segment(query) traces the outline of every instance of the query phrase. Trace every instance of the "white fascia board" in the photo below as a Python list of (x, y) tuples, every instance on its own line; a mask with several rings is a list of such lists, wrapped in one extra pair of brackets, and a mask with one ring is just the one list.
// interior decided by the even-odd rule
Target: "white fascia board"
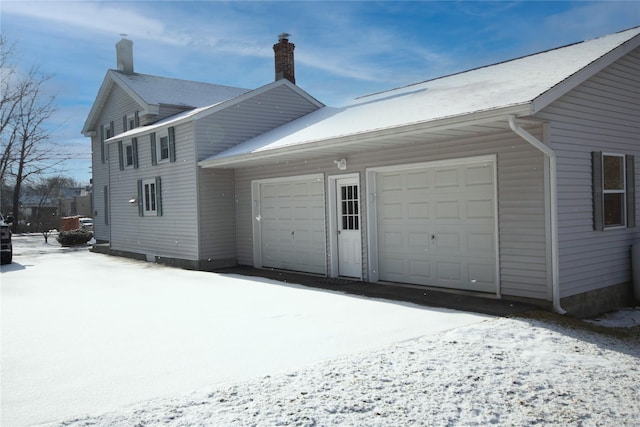
[(386, 129), (369, 131), (327, 139), (321, 139), (302, 142), (281, 147), (226, 157), (210, 158), (198, 162), (198, 166), (205, 168), (225, 167), (243, 163), (250, 160), (273, 158), (285, 154), (312, 152), (318, 148), (326, 149), (331, 148), (338, 148), (354, 144), (366, 139), (368, 141), (387, 138), (394, 135), (424, 133), (453, 129), (478, 124), (496, 122), (506, 122), (508, 116), (524, 117), (528, 116), (531, 108), (529, 102), (499, 109), (443, 118), (431, 121), (403, 125)]
[(271, 90), (280, 86), (286, 86), (319, 108), (324, 105), (316, 100), (301, 89), (285, 79), (282, 79), (245, 93), (237, 97), (215, 104), (187, 111), (174, 116), (153, 124), (128, 131), (115, 136), (105, 141), (109, 143), (127, 138), (140, 136), (153, 131), (159, 128), (163, 127), (191, 122), (221, 111), (257, 96), (266, 93)]
[(113, 85), (114, 83), (108, 70), (105, 76), (96, 96), (96, 97), (85, 122), (81, 133), (86, 136), (90, 136), (87, 134), (93, 130), (98, 113), (100, 109), (101, 110), (106, 100), (108, 93)]
[(119, 86), (141, 106), (147, 111), (153, 114), (154, 107), (158, 112), (160, 107), (148, 105), (139, 95), (132, 91), (130, 87), (123, 82), (123, 81), (114, 70), (108, 70), (89, 113), (82, 130), (82, 134), (86, 136), (90, 136), (89, 133), (95, 131), (94, 127), (99, 113), (102, 109), (110, 92), (115, 84)]
[[(113, 70), (108, 70), (111, 74), (114, 81), (119, 84), (119, 85), (137, 104), (141, 106), (145, 109), (149, 109), (150, 105), (145, 100), (141, 98), (139, 94), (134, 91), (127, 83), (125, 79), (117, 72)], [(155, 107), (158, 108), (158, 106)]]
[(550, 89), (543, 93), (533, 100), (531, 112), (532, 115), (540, 111), (562, 96), (594, 76), (605, 68), (640, 46), (640, 35), (637, 35), (610, 51)]
[(325, 106), (323, 104), (289, 81), (285, 79), (281, 79), (270, 83), (254, 90), (252, 90), (236, 97), (205, 108), (205, 109), (192, 117), (191, 120), (196, 120), (202, 118), (243, 102), (260, 95), (280, 86), (286, 86), (298, 95), (319, 108)]

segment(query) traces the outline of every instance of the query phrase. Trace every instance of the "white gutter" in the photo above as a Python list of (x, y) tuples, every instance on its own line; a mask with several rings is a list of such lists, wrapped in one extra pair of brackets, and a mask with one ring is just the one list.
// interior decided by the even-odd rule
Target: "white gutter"
[(557, 161), (555, 152), (517, 124), (515, 115), (509, 115), (508, 118), (509, 125), (512, 131), (528, 142), (545, 155), (549, 159), (550, 167), (549, 171), (550, 187), (549, 191), (550, 195), (550, 209), (551, 241), (552, 277), (552, 293), (553, 309), (560, 314), (567, 314), (560, 304), (559, 279), (558, 229), (557, 206)]

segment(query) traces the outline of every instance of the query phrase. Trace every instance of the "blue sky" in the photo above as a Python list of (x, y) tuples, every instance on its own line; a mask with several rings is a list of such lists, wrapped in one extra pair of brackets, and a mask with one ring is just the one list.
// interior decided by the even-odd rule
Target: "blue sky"
[(58, 111), (52, 123), (55, 139), (76, 159), (65, 164), (64, 174), (86, 184), (90, 177), (90, 141), (79, 133), (108, 68), (115, 68), (115, 44), (124, 32), (134, 43), (134, 67), (137, 72), (255, 89), (272, 81), (274, 77), (272, 46), (281, 32), (291, 33), (290, 41), (295, 44), (296, 84), (327, 105), (340, 105), (355, 97), (489, 64), (604, 35), (640, 25), (640, 2), (634, 1), (513, 1), (413, 1), (409, 2), (337, 1), (258, 2), (254, 1), (9, 1), (0, 2), (0, 21), (2, 34), (19, 48), (18, 65), (26, 69), (34, 65), (53, 76), (48, 88), (57, 98)]

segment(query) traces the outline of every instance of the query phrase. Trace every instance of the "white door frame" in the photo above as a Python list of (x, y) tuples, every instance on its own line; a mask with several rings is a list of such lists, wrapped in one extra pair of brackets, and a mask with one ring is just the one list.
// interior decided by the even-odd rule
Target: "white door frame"
[[(339, 277), (339, 271), (338, 230), (338, 209), (337, 198), (338, 196), (336, 187), (338, 179), (355, 179), (358, 183), (360, 198), (360, 224), (362, 224), (361, 212), (364, 201), (362, 197), (362, 187), (359, 173), (348, 173), (350, 174), (331, 175), (327, 177), (327, 198), (328, 212), (327, 216), (328, 220), (329, 239), (329, 277)], [(362, 280), (362, 270), (358, 278)], [(362, 227), (359, 228), (362, 234)]]
[(382, 172), (426, 168), (454, 165), (460, 165), (481, 162), (490, 162), (493, 164), (494, 194), (494, 208), (495, 216), (494, 223), (495, 231), (494, 235), (495, 247), (495, 257), (496, 297), (501, 298), (501, 287), (499, 265), (500, 261), (499, 252), (499, 238), (497, 172), (497, 155), (485, 155), (473, 157), (442, 160), (427, 162), (413, 163), (367, 168), (365, 171), (365, 183), (367, 190), (366, 196), (367, 210), (367, 235), (368, 257), (368, 281), (373, 282), (379, 281), (378, 236), (377, 214), (376, 173)]

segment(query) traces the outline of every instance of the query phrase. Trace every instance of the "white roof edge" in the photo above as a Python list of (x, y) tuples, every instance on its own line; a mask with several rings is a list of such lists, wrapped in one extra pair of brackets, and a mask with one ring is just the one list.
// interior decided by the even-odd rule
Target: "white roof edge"
[(297, 86), (285, 79), (281, 79), (258, 88), (244, 93), (238, 96), (215, 104), (186, 111), (178, 114), (180, 117), (172, 116), (160, 121), (146, 126), (133, 129), (105, 140), (108, 143), (124, 139), (124, 138), (140, 136), (153, 131), (164, 126), (175, 125), (189, 122), (209, 115), (215, 113), (269, 91), (274, 88), (281, 86), (286, 86), (319, 108), (323, 107), (324, 105)]
[(139, 104), (143, 109), (150, 110), (150, 105), (144, 102), (144, 100), (138, 95), (118, 77), (118, 73), (116, 71), (109, 69), (106, 73), (93, 104), (83, 126), (81, 133), (86, 136), (91, 132), (91, 128), (94, 124), (99, 109), (103, 105), (107, 95), (113, 84), (117, 84)]
[(319, 108), (325, 106), (306, 92), (286, 79), (282, 79), (270, 83), (253, 90), (244, 93), (236, 97), (226, 100), (214, 105), (207, 107), (207, 111), (203, 110), (190, 119), (197, 119), (222, 110), (230, 106), (247, 100), (265, 93), (274, 88), (281, 86), (286, 86)]
[(588, 65), (570, 76), (566, 79), (537, 97), (532, 101), (532, 115), (540, 111), (560, 97), (578, 86), (608, 66), (640, 46), (640, 33), (625, 41)]
[(225, 157), (219, 157), (223, 152), (204, 160), (198, 162), (198, 166), (205, 168), (228, 166), (252, 160), (274, 157), (284, 153), (302, 153), (313, 150), (319, 145), (325, 148), (349, 145), (363, 139), (374, 139), (383, 138), (393, 134), (422, 132), (449, 129), (475, 124), (494, 122), (504, 120), (506, 124), (510, 114), (519, 117), (529, 117), (532, 106), (528, 102), (523, 104), (505, 107), (493, 110), (485, 110), (459, 116), (445, 117), (429, 121), (409, 124), (388, 128), (340, 136), (329, 139), (319, 139), (293, 145), (289, 145), (268, 150), (246, 153)]

